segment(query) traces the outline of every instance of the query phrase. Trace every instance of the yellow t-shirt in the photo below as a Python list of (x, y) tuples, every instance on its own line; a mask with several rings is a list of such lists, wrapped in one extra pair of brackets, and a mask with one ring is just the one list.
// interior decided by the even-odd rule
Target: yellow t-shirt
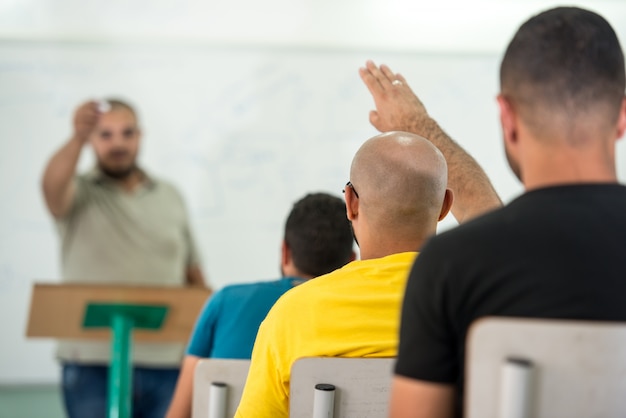
[(289, 417), (289, 389), (291, 365), (299, 358), (313, 356), (342, 357), (395, 357), (397, 352), (400, 310), (408, 274), (417, 253), (407, 252), (369, 260), (355, 261), (336, 271), (309, 281), (288, 291), (278, 300), (261, 325), (253, 350), (251, 366), (236, 417), (244, 418), (270, 418)]

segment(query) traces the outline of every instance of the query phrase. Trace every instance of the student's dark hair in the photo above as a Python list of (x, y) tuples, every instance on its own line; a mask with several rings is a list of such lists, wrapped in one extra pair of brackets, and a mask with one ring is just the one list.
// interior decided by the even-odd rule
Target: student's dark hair
[(595, 108), (599, 104), (607, 106), (608, 117), (616, 120), (624, 94), (625, 84), (624, 56), (616, 34), (608, 22), (602, 16), (590, 11), (573, 7), (560, 7), (545, 11), (531, 18), (521, 26), (510, 43), (503, 58), (500, 69), (501, 91), (519, 105), (534, 105), (538, 103), (565, 111), (572, 115)]
[(330, 272), (341, 267), (350, 261), (353, 249), (353, 237), (351, 227), (346, 215), (346, 207), (342, 199), (325, 193), (312, 193), (307, 195), (295, 203), (287, 219), (285, 227), (285, 242), (291, 251), (294, 264), (302, 273), (316, 277)]

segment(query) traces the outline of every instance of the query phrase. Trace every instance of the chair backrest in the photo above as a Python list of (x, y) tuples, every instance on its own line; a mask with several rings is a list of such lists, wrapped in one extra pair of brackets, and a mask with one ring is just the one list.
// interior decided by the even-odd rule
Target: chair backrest
[(290, 391), (290, 418), (309, 418), (313, 415), (316, 385), (321, 384), (326, 384), (335, 386), (334, 397), (333, 418), (353, 417), (368, 418), (386, 418), (388, 414), (388, 407), (394, 358), (351, 358), (311, 357), (297, 360), (293, 365), (291, 370)]
[(499, 417), (506, 416), (546, 418), (563, 417), (626, 417), (626, 323), (508, 318), (482, 318), (470, 327), (467, 342), (465, 388), (465, 416), (469, 418)]
[[(216, 404), (224, 404), (223, 417), (233, 417), (237, 408), (244, 388), (250, 365), (250, 360), (205, 359), (201, 359), (196, 366), (194, 377), (192, 418), (215, 418), (209, 416), (214, 414), (209, 414), (212, 406), (214, 411)], [(216, 394), (223, 395), (218, 399), (211, 399), (211, 395), (215, 396)], [(220, 383), (217, 392), (214, 383)]]

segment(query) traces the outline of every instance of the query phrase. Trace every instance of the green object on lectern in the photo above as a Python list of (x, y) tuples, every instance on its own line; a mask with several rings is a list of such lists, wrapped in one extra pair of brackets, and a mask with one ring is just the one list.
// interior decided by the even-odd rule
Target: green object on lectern
[(99, 303), (91, 303), (87, 305), (87, 310), (83, 322), (83, 327), (90, 328), (111, 327), (112, 331), (111, 361), (109, 370), (108, 393), (108, 418), (129, 418), (131, 413), (132, 366), (131, 362), (132, 342), (131, 336), (133, 328), (148, 329), (160, 329), (167, 313), (167, 306), (157, 305), (142, 305)]

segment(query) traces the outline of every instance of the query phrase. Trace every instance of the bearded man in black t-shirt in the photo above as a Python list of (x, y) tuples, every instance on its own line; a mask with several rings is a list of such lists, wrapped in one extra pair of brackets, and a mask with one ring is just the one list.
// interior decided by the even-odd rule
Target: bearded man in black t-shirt
[(498, 99), (505, 149), (511, 168), (524, 185), (525, 193), (504, 207), (430, 239), (415, 262), (407, 286), (403, 309), (399, 351), (392, 391), (391, 417), (447, 417), (461, 414), (464, 376), (464, 348), (468, 326), (482, 316), (511, 316), (612, 321), (626, 321), (626, 187), (618, 184), (615, 163), (615, 145), (626, 129), (626, 114), (624, 56), (615, 33), (607, 21), (597, 14), (577, 8), (555, 8), (533, 17), (521, 26), (508, 47), (501, 65), (501, 92)]

